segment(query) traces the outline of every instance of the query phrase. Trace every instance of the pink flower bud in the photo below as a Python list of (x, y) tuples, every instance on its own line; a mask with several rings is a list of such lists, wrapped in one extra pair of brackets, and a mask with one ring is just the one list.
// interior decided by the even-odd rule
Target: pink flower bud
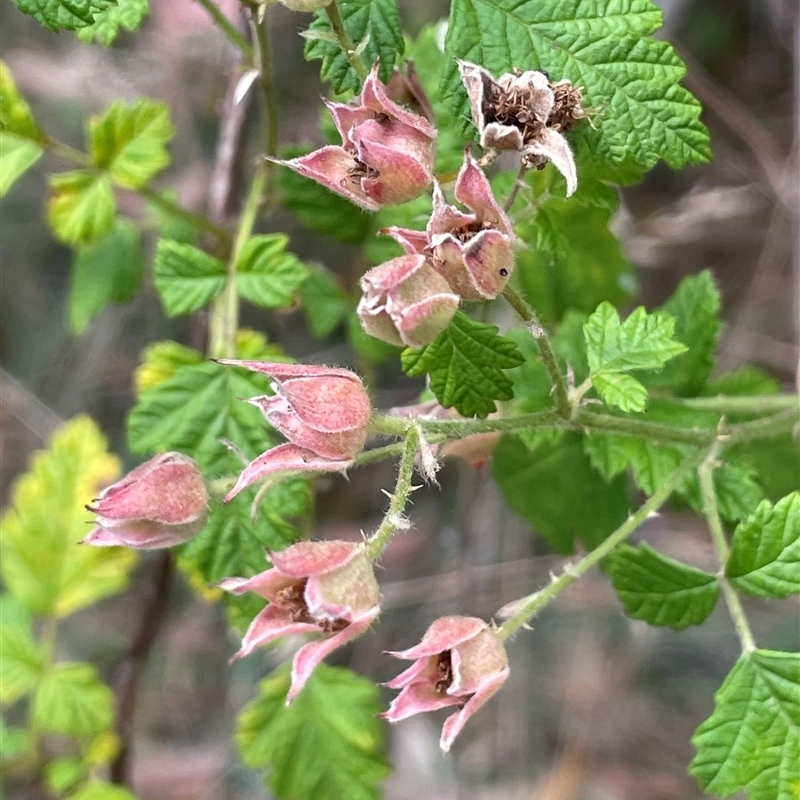
[(363, 633), (379, 614), (379, 591), (372, 565), (365, 553), (363, 545), (342, 541), (303, 541), (270, 555), (274, 567), (251, 578), (229, 578), (218, 584), (222, 588), (237, 595), (253, 591), (268, 600), (269, 604), (252, 622), (234, 659), (248, 655), (256, 648), (287, 635), (313, 633), (322, 634), (322, 638), (302, 646), (294, 657), (291, 686), (287, 698), (287, 704), (291, 702), (304, 685), (314, 668), (331, 652)]
[(376, 63), (365, 81), (362, 92), (353, 104), (325, 102), (342, 138), (342, 146), (327, 146), (300, 158), (274, 162), (287, 166), (369, 211), (375, 211), (384, 205), (404, 203), (418, 196), (431, 184), (436, 130), (427, 120), (392, 101), (387, 93), (387, 88), (378, 78), (378, 67)]
[(272, 473), (291, 470), (320, 471), (343, 471), (361, 450), (366, 439), (371, 412), (370, 400), (359, 377), (349, 370), (317, 365), (290, 364), (244, 360), (219, 359), (218, 363), (247, 369), (268, 375), (274, 379), (272, 385), (275, 395), (254, 397), (248, 401), (259, 408), (270, 423), (288, 439), (289, 443), (272, 448), (259, 456), (245, 468), (234, 487), (223, 500), (227, 503), (244, 488)]
[(475, 301), (494, 298), (503, 290), (514, 268), (514, 231), (510, 221), (493, 196), (489, 182), (467, 148), (464, 163), (455, 182), (455, 197), (473, 213), (466, 213), (454, 206), (448, 205), (439, 185), (435, 184), (433, 196), (433, 211), (425, 232), (396, 228), (390, 228), (383, 231), (398, 240), (408, 253), (420, 253), (426, 255), (437, 272), (445, 278), (452, 290), (466, 300)]
[(415, 714), (451, 706), (461, 706), (460, 710), (446, 719), (440, 741), (441, 750), (448, 752), (454, 740), (470, 717), (498, 691), (509, 674), (507, 656), (503, 644), (489, 625), (482, 620), (474, 617), (452, 616), (438, 619), (429, 627), (419, 645), (400, 652), (389, 652), (395, 657), (415, 661), (410, 667), (385, 685), (401, 691), (389, 708), (382, 716), (394, 723)]
[(116, 483), (105, 489), (87, 510), (97, 514), (96, 527), (81, 541), (98, 546), (125, 546), (141, 549), (167, 548), (183, 543), (201, 530), (205, 524), (208, 511), (208, 495), (201, 471), (192, 459), (180, 453), (170, 452), (158, 456), (142, 464)]
[(564, 79), (553, 85), (544, 73), (531, 70), (516, 74), (504, 74), (496, 81), (483, 67), (464, 61), (458, 61), (459, 69), (469, 98), (473, 120), (478, 130), (482, 147), (495, 150), (515, 150), (520, 152), (523, 163), (530, 167), (541, 168), (550, 160), (567, 181), (567, 198), (577, 189), (577, 176), (573, 154), (561, 131), (567, 131), (586, 115), (581, 105), (581, 90)]
[(357, 312), (364, 329), (369, 335), (398, 346), (421, 347), (429, 343), (448, 326), (458, 308), (460, 298), (451, 292), (447, 281), (437, 273), (423, 255), (408, 255), (391, 260), (368, 271), (361, 279), (362, 296)]

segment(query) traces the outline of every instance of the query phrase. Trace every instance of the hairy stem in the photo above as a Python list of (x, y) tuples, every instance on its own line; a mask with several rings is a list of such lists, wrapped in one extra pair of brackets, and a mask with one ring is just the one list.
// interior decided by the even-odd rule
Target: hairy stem
[(709, 527), (714, 548), (721, 568), (716, 576), (719, 583), (744, 654), (748, 653), (756, 649), (755, 641), (738, 594), (726, 578), (724, 571), (729, 553), (729, 548), (719, 514), (716, 491), (713, 478), (713, 472), (717, 465), (718, 446), (713, 446), (700, 466), (698, 472), (703, 508)]
[(412, 489), (412, 480), (416, 456), (420, 445), (420, 435), (419, 428), (412, 426), (407, 432), (398, 471), (398, 476), (394, 492), (391, 496), (388, 510), (381, 524), (372, 536), (368, 539), (367, 548), (367, 555), (372, 560), (376, 560), (382, 554), (395, 532), (408, 529), (408, 523), (403, 513)]
[(505, 212), (509, 212), (519, 192), (523, 185), (523, 178), (529, 168), (524, 164), (521, 164), (517, 174), (511, 191), (505, 202), (503, 207)]
[(213, 0), (198, 0), (199, 4), (205, 9), (217, 26), (250, 62), (253, 58), (253, 51), (251, 46), (228, 18), (216, 4)]
[(337, 2), (334, 0), (325, 7), (325, 11), (332, 29), (346, 57), (361, 81), (365, 80), (368, 74), (368, 69), (363, 60), (356, 52), (356, 48), (345, 28)]
[(649, 499), (602, 543), (576, 563), (565, 566), (563, 572), (546, 587), (513, 604), (515, 608), (513, 615), (506, 621), (498, 631), (498, 636), (503, 640), (513, 635), (563, 591), (608, 555), (623, 542), (653, 513), (658, 509), (707, 456), (708, 448), (698, 451), (684, 461), (659, 487)]
[(540, 322), (535, 312), (515, 289), (507, 285), (503, 292), (505, 298), (525, 323), (529, 332), (536, 342), (546, 369), (551, 379), (557, 410), (562, 417), (567, 418), (571, 417), (571, 408), (569, 403), (567, 386), (548, 336)]
[(714, 411), (725, 414), (746, 413), (760, 414), (785, 410), (800, 409), (800, 396), (792, 394), (780, 394), (778, 395), (731, 396), (720, 395), (712, 397), (688, 398), (675, 399), (675, 401), (685, 406), (696, 409)]

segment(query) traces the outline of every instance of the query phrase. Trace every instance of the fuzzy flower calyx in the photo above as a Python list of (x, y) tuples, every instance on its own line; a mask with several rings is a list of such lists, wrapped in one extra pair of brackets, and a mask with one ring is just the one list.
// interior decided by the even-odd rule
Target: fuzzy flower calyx
[(367, 434), (371, 411), (370, 400), (359, 377), (349, 370), (324, 366), (243, 360), (219, 359), (218, 363), (247, 369), (269, 375), (272, 379), (273, 396), (250, 397), (249, 402), (259, 408), (270, 423), (288, 439), (287, 443), (272, 448), (259, 456), (244, 469), (232, 490), (223, 498), (226, 503), (248, 486), (275, 472), (296, 470), (309, 471), (344, 471), (363, 447)]
[(209, 498), (201, 470), (192, 459), (178, 452), (168, 452), (149, 460), (103, 491), (86, 509), (97, 515), (96, 527), (81, 541), (98, 546), (125, 546), (141, 549), (167, 548), (183, 543), (200, 531), (206, 523)]
[(320, 638), (301, 647), (294, 657), (291, 684), (287, 699), (287, 705), (304, 686), (314, 668), (331, 652), (363, 633), (379, 615), (379, 591), (372, 565), (365, 553), (363, 545), (344, 541), (304, 541), (269, 555), (274, 567), (251, 578), (229, 578), (219, 584), (220, 588), (238, 595), (252, 591), (268, 600), (269, 604), (252, 622), (234, 659), (250, 654), (254, 649), (284, 636), (296, 634), (323, 634)]
[(422, 255), (412, 254), (393, 259), (370, 270), (361, 279), (362, 297), (357, 310), (363, 328), (369, 335), (397, 346), (421, 347), (429, 343), (448, 326), (458, 308), (460, 298), (452, 293), (447, 282)]
[(428, 120), (393, 101), (389, 96), (388, 87), (379, 80), (377, 63), (365, 81), (362, 92), (352, 105), (325, 101), (343, 141), (341, 146), (326, 146), (303, 157), (275, 162), (285, 165), (367, 210), (376, 212), (382, 205), (400, 204), (416, 198), (431, 184), (436, 130)]
[(459, 61), (459, 70), (469, 98), (473, 120), (479, 132), (481, 145), (486, 149), (519, 151), (524, 165), (540, 169), (550, 160), (567, 181), (567, 197), (577, 189), (577, 176), (574, 158), (568, 142), (562, 135), (587, 115), (581, 104), (582, 91), (566, 79), (552, 84), (545, 73), (532, 70), (519, 73), (506, 73), (496, 80), (482, 67), (465, 61)]
[(387, 711), (382, 716), (394, 723), (415, 714), (452, 706), (460, 706), (458, 712), (448, 717), (444, 724), (440, 741), (441, 750), (448, 752), (454, 740), (470, 717), (498, 691), (509, 674), (508, 661), (504, 646), (491, 627), (478, 617), (451, 616), (441, 618), (432, 623), (424, 635), (420, 644), (406, 650), (389, 653), (395, 657), (415, 661), (410, 667), (385, 685), (394, 689), (402, 689)]
[(468, 213), (448, 204), (438, 183), (434, 185), (432, 214), (424, 232), (394, 227), (383, 230), (401, 244), (408, 253), (424, 254), (438, 273), (443, 276), (453, 291), (468, 302), (495, 298), (502, 291), (509, 279), (515, 264), (514, 247), (515, 237), (512, 224), (494, 197), (488, 180), (467, 148), (464, 162), (455, 181), (455, 198), (468, 208)]

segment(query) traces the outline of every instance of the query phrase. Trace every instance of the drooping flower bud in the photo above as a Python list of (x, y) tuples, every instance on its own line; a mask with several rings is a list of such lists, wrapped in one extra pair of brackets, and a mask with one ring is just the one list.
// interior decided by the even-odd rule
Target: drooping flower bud
[(322, 366), (246, 360), (219, 359), (218, 363), (247, 369), (269, 375), (275, 395), (254, 397), (248, 401), (259, 408), (270, 423), (288, 439), (288, 443), (272, 448), (259, 456), (245, 468), (234, 487), (223, 499), (227, 503), (243, 489), (270, 474), (281, 471), (344, 471), (363, 447), (367, 434), (372, 405), (359, 377), (349, 370)]
[(378, 67), (376, 63), (365, 81), (362, 92), (352, 105), (325, 101), (343, 141), (341, 146), (327, 146), (299, 158), (276, 162), (320, 183), (327, 188), (369, 211), (377, 211), (381, 206), (407, 202), (419, 196), (431, 184), (434, 154), (435, 127), (423, 117), (404, 108), (390, 99), (386, 86), (378, 79)]
[(205, 524), (208, 512), (208, 496), (203, 476), (198, 465), (190, 458), (178, 452), (169, 452), (158, 456), (142, 464), (113, 485), (107, 487), (87, 509), (97, 515), (96, 527), (81, 541), (98, 546), (125, 546), (141, 549), (167, 548), (183, 543), (201, 530)]
[(363, 633), (379, 614), (379, 591), (372, 565), (365, 553), (363, 545), (344, 541), (307, 541), (297, 543), (280, 552), (270, 554), (272, 568), (251, 578), (228, 578), (218, 585), (223, 589), (238, 595), (247, 592), (255, 592), (269, 601), (269, 605), (253, 620), (234, 659), (248, 655), (256, 648), (287, 635), (310, 633), (323, 634), (322, 638), (302, 646), (294, 658), (291, 684), (286, 703), (291, 702), (304, 685), (314, 668), (331, 652)]
[(574, 157), (567, 141), (562, 134), (587, 115), (581, 105), (581, 89), (565, 79), (553, 84), (545, 73), (531, 70), (520, 73), (508, 73), (495, 80), (484, 68), (466, 61), (458, 61), (459, 69), (469, 98), (473, 120), (478, 130), (482, 147), (495, 150), (515, 150), (520, 152), (523, 164), (535, 168), (541, 168), (550, 160), (567, 181), (567, 198), (577, 189), (577, 177)]
[(512, 224), (494, 197), (489, 182), (468, 149), (455, 184), (455, 198), (469, 208), (471, 213), (466, 213), (447, 203), (440, 186), (436, 182), (433, 194), (433, 211), (424, 232), (393, 227), (383, 231), (396, 239), (408, 253), (425, 254), (438, 273), (444, 277), (452, 290), (466, 300), (475, 301), (494, 298), (502, 291), (509, 279), (515, 264), (514, 247), (515, 237)]
[(447, 282), (422, 255), (408, 255), (393, 259), (370, 270), (361, 279), (362, 296), (357, 312), (365, 331), (371, 336), (398, 346), (421, 347), (429, 343), (448, 326), (458, 308), (460, 298), (451, 292)]
[(379, 715), (394, 723), (415, 714), (451, 706), (461, 706), (460, 710), (445, 720), (440, 741), (441, 750), (448, 752), (454, 740), (470, 717), (498, 691), (509, 674), (507, 655), (503, 644), (486, 622), (476, 617), (451, 616), (441, 618), (432, 623), (417, 646), (389, 654), (402, 659), (415, 660), (411, 666), (385, 685), (401, 691), (385, 714)]

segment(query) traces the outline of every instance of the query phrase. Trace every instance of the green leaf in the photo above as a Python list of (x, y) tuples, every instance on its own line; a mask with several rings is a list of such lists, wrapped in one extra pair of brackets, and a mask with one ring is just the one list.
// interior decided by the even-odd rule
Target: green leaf
[(593, 385), (606, 403), (619, 406), (625, 411), (644, 411), (647, 396), (646, 391), (639, 382), (623, 373), (630, 370), (659, 370), (669, 359), (686, 351), (686, 346), (674, 340), (674, 318), (661, 312), (649, 314), (641, 307), (634, 310), (625, 321), (621, 323), (618, 313), (610, 303), (604, 301), (589, 318), (583, 328), (587, 346), (587, 356)]
[(301, 292), (302, 296), (302, 306), (309, 326), (313, 335), (319, 339), (324, 339), (334, 331), (338, 325), (346, 319), (351, 306), (346, 294), (334, 275), (320, 267), (311, 270), (309, 276), (303, 285)]
[(402, 351), (400, 348), (382, 341), (370, 336), (364, 331), (359, 318), (354, 307), (346, 318), (347, 338), (348, 342), (360, 357), (372, 363), (378, 363), (397, 358)]
[(46, 138), (35, 121), (29, 105), (19, 92), (15, 84), (11, 70), (5, 62), (0, 59), (0, 131), (40, 144), (44, 144)]
[(239, 717), (236, 738), (243, 761), (251, 768), (269, 768), (266, 783), (275, 795), (284, 800), (379, 800), (380, 784), (390, 771), (383, 749), (383, 725), (375, 716), (381, 707), (379, 694), (374, 684), (345, 669), (329, 667), (323, 664), (316, 668), (306, 685), (290, 706), (286, 707), (285, 700), (289, 685), (289, 672), (285, 667), (273, 673), (260, 683), (258, 696), (245, 707)]
[(137, 800), (137, 797), (123, 787), (101, 781), (91, 781), (83, 786), (78, 792), (69, 796), (66, 800)]
[(0, 134), (0, 197), (5, 196), (17, 179), (38, 161), (43, 153), (42, 147), (36, 143), (12, 133), (2, 130)]
[(33, 613), (63, 617), (125, 587), (129, 573), (137, 559), (135, 551), (123, 548), (99, 548), (77, 544), (89, 531), (89, 517), (85, 507), (101, 488), (111, 483), (118, 477), (120, 468), (118, 458), (106, 452), (106, 442), (92, 420), (82, 415), (65, 424), (54, 435), (47, 450), (35, 454), (29, 471), (18, 479), (13, 489), (11, 507), (2, 520), (3, 535), (0, 539), (0, 572), (9, 591)]
[(707, 793), (726, 798), (741, 790), (747, 790), (749, 800), (796, 800), (800, 777), (800, 654), (761, 650), (756, 650), (740, 657), (715, 696), (715, 711), (698, 729), (692, 740), (698, 752), (689, 769)]
[(78, 38), (86, 42), (96, 41), (108, 47), (113, 43), (122, 28), (131, 31), (136, 30), (149, 12), (149, 0), (118, 0), (116, 5), (112, 5), (103, 11), (95, 15), (93, 24), (87, 27), (81, 28), (77, 33)]
[(719, 596), (719, 584), (713, 575), (666, 557), (659, 553), (644, 542), (636, 547), (624, 545), (616, 550), (606, 562), (606, 567), (616, 591), (629, 615), (657, 626), (668, 626), (680, 631), (691, 625), (701, 624), (713, 610)]
[[(729, 454), (726, 462), (716, 469), (713, 476), (720, 516), (727, 521), (734, 522), (745, 519), (750, 516), (763, 499), (763, 492), (757, 481), (755, 471), (747, 463), (735, 461)], [(703, 510), (698, 481), (695, 477), (680, 489), (680, 493), (700, 514)]]
[(136, 189), (143, 187), (161, 170), (169, 164), (170, 160), (166, 146), (175, 133), (170, 118), (169, 107), (165, 102), (143, 99), (133, 103), (116, 101), (107, 108), (101, 117), (92, 119), (89, 124), (92, 158), (95, 165), (108, 172), (115, 183), (125, 188)]
[(761, 596), (782, 598), (800, 592), (800, 492), (795, 492), (773, 505), (767, 500), (761, 502), (753, 515), (738, 525), (734, 533), (731, 551), (725, 568), (726, 574), (736, 588), (747, 593)]
[(61, 30), (76, 30), (92, 24), (96, 15), (102, 11), (115, 4), (116, 0), (14, 0), (15, 5), (24, 13), (34, 17), (38, 22), (52, 31), (57, 32)]
[(568, 434), (555, 444), (540, 439), (535, 450), (529, 450), (518, 436), (504, 436), (494, 450), (493, 475), (509, 505), (529, 522), (537, 534), (541, 535), (554, 550), (561, 553), (573, 553), (577, 537), (592, 549), (628, 518), (629, 502), (625, 478), (617, 478), (607, 483), (595, 470), (582, 450), (579, 434)]
[(764, 371), (750, 365), (744, 365), (731, 372), (724, 374), (707, 383), (702, 393), (705, 396), (730, 395), (747, 395), (774, 394), (780, 391), (778, 383)]
[(289, 237), (278, 233), (253, 236), (245, 243), (236, 265), (237, 272), (236, 281), (237, 291), (243, 298), (261, 307), (274, 308), (288, 307), (294, 303), (296, 294), (308, 276), (308, 269), (294, 254), (285, 252)]
[(0, 625), (0, 702), (11, 704), (30, 693), (36, 685), (43, 672), (43, 660), (39, 645), (32, 639), (29, 628), (8, 623), (3, 614), (3, 621)]
[(46, 769), (46, 783), (49, 789), (58, 794), (63, 794), (71, 788), (79, 781), (85, 777), (88, 767), (81, 759), (70, 757), (61, 757), (48, 762)]
[(87, 736), (97, 734), (110, 728), (114, 718), (114, 697), (109, 687), (101, 681), (94, 667), (88, 664), (73, 662), (63, 662), (55, 665), (44, 676), (38, 686), (33, 702), (33, 720), (41, 730), (76, 736)]
[(167, 239), (159, 239), (154, 264), (154, 281), (166, 313), (170, 316), (194, 313), (218, 296), (223, 289), (227, 278), (227, 271), (224, 263), (194, 246)]
[(498, 335), (498, 327), (474, 321), (462, 312), (458, 312), (449, 326), (430, 344), (419, 350), (407, 349), (401, 354), (403, 370), (412, 378), (429, 373), (431, 389), (444, 408), (455, 407), (462, 416), (484, 416), (496, 410), (495, 400), (510, 400), (513, 396), (511, 379), (503, 371), (519, 365), (524, 361), (513, 340)]
[(735, 445), (726, 451), (726, 457), (751, 469), (758, 478), (759, 485), (766, 497), (774, 502), (795, 490), (798, 485), (798, 476), (800, 472), (800, 442), (787, 433), (783, 436), (744, 443), (740, 445)]
[(5, 720), (0, 715), (0, 754), (4, 760), (12, 760), (22, 755), (26, 752), (28, 744), (28, 736), (27, 732), (24, 728), (6, 725)]
[(112, 231), (94, 243), (78, 248), (73, 262), (68, 303), (69, 327), (74, 334), (82, 334), (93, 319), (111, 303), (125, 304), (131, 301), (141, 285), (145, 267), (139, 229), (126, 219), (118, 218)]
[(78, 170), (50, 176), (50, 196), (48, 204), (48, 220), (56, 236), (63, 241), (71, 245), (87, 244), (97, 240), (113, 228), (116, 215), (116, 200), (110, 180), (107, 176), (88, 171)]
[[(350, 244), (362, 244), (373, 231), (373, 220), (372, 216), (344, 198), (335, 194), (317, 182), (302, 176), (290, 169), (280, 169), (279, 176), (282, 204), (312, 230)], [(289, 159), (307, 154), (312, 149), (295, 147), (282, 154), (282, 158)]]
[(678, 355), (667, 363), (661, 372), (647, 379), (647, 387), (667, 387), (679, 396), (696, 396), (704, 387), (714, 365), (714, 354), (722, 324), (719, 318), (720, 296), (710, 270), (705, 270), (695, 275), (682, 280), (673, 296), (663, 305), (661, 310), (671, 315), (675, 321), (675, 339), (687, 346), (686, 352)]
[[(395, 0), (339, 0), (338, 5), (345, 29), (356, 48), (367, 40), (361, 54), (362, 61), (368, 66), (380, 60), (379, 76), (383, 82), (389, 82), (397, 58), (404, 52), (404, 43), (398, 6)], [(321, 79), (330, 83), (337, 94), (360, 91), (361, 82), (338, 42), (321, 39), (307, 39), (305, 46), (305, 59), (310, 60), (322, 59)], [(313, 22), (309, 28), (310, 32), (331, 32), (325, 9), (317, 11)]]
[(453, 0), (444, 51), (450, 60), (441, 88), (446, 96), (454, 95), (456, 117), (469, 118), (469, 111), (454, 60), (461, 57), (482, 65), (496, 77), (513, 69), (544, 69), (554, 81), (566, 78), (584, 89), (584, 107), (598, 109), (591, 119), (597, 130), (584, 134), (600, 158), (614, 163), (629, 159), (649, 169), (661, 158), (673, 169), (710, 159), (709, 134), (699, 119), (701, 104), (679, 84), (687, 69), (669, 44), (649, 37), (662, 23), (661, 11), (649, 0), (568, 0)]

